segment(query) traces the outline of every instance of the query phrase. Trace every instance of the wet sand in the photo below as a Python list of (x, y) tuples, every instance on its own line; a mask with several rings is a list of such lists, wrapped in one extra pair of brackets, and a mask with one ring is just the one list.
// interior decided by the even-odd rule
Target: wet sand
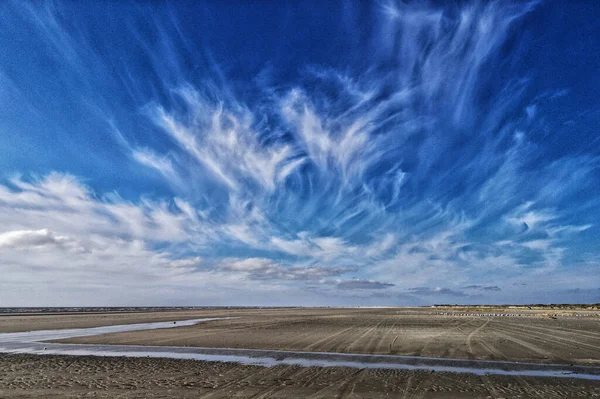
[(481, 376), (469, 374), (437, 373), (422, 371), (308, 367), (280, 366), (269, 368), (226, 363), (147, 358), (135, 359), (128, 358), (15, 355), (0, 355), (0, 397), (27, 397), (50, 398), (54, 397), (133, 398), (199, 397), (208, 398), (258, 398), (262, 397), (283, 398), (378, 398), (382, 397), (407, 398), (579, 398), (600, 397), (600, 383), (591, 381), (529, 377)]
[(234, 313), (238, 314), (247, 315), (249, 311), (213, 310), (175, 310), (171, 311), (145, 312), (122, 312), (100, 313), (88, 312), (75, 314), (55, 313), (33, 314), (0, 314), (0, 333), (76, 328), (86, 328), (127, 324), (173, 321), (195, 319), (209, 317), (218, 317)]
[[(531, 361), (543, 363), (598, 365), (600, 358), (600, 317), (560, 317), (551, 320), (546, 314), (533, 311), (518, 317), (478, 315), (440, 315), (429, 309), (239, 309), (233, 310), (187, 311), (152, 313), (21, 316), (0, 317), (0, 332), (95, 326), (212, 317), (241, 317), (237, 319), (211, 321), (192, 326), (158, 330), (127, 332), (90, 337), (72, 338), (67, 341), (120, 344), (190, 346), (297, 350), (354, 353), (397, 354), (441, 357)], [(600, 397), (600, 381), (565, 378), (496, 375), (343, 367), (303, 367), (296, 365), (279, 365), (272, 367), (178, 359), (6, 354), (0, 356), (0, 397), (269, 397), (324, 397), (373, 398), (377, 397), (452, 398), (541, 398)]]

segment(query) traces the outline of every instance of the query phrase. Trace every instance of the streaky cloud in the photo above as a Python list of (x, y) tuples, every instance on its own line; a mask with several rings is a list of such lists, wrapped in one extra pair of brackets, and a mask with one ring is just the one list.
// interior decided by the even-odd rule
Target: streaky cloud
[[(273, 38), (241, 33), (232, 38), (230, 29), (256, 33), (254, 25), (213, 27), (211, 12), (219, 15), (220, 5), (148, 4), (126, 1), (122, 4), (93, 5), (89, 11), (70, 3), (2, 4), (0, 38), (16, 61), (0, 56), (0, 85), (23, 106), (7, 113), (0, 127), (17, 146), (0, 154), (29, 161), (8, 166), (22, 175), (8, 176), (0, 182), (0, 270), (8, 278), (0, 285), (15, 298), (22, 284), (40, 284), (47, 279), (76, 298), (90, 297), (78, 287), (97, 280), (89, 295), (110, 285), (121, 286), (142, 302), (155, 290), (179, 303), (197, 300), (229, 304), (234, 296), (250, 303), (274, 302), (343, 304), (358, 299), (424, 304), (439, 297), (464, 301), (528, 301), (552, 296), (591, 298), (598, 275), (599, 176), (600, 154), (578, 121), (568, 131), (575, 143), (566, 147), (553, 117), (573, 98), (574, 89), (561, 82), (540, 83), (528, 48), (534, 39), (549, 44), (530, 22), (548, 10), (543, 2), (469, 2), (453, 3), (384, 1), (373, 5), (347, 37), (326, 38), (306, 48), (295, 32), (272, 24)], [(324, 50), (339, 41), (339, 53), (333, 58)], [(343, 23), (331, 20), (331, 27), (342, 36)], [(13, 104), (0, 92), (0, 105), (15, 108)], [(42, 270), (30, 281), (26, 272)], [(115, 287), (114, 302), (123, 297)], [(108, 14), (105, 28), (97, 24)]]

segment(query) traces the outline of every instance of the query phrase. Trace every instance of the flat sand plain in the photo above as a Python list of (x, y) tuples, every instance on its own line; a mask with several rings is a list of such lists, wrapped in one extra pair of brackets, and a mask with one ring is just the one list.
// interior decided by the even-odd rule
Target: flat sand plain
[(383, 354), (490, 360), (501, 360), (593, 365), (600, 365), (600, 317), (560, 317), (553, 319), (535, 312), (516, 317), (477, 315), (440, 315), (438, 311), (426, 309), (296, 309), (233, 311), (225, 315), (240, 316), (234, 319), (210, 321), (193, 326), (169, 329), (128, 332), (70, 339), (58, 342), (83, 343), (241, 348), (353, 353)]
[[(169, 321), (209, 317), (239, 317), (234, 319), (211, 321), (194, 326), (163, 330), (141, 331), (71, 339), (67, 342), (119, 344), (219, 347), (386, 354), (600, 365), (600, 318), (596, 316), (578, 317), (558, 315), (555, 319), (549, 317), (548, 311), (504, 309), (462, 310), (456, 315), (452, 309), (399, 308), (353, 309), (304, 309), (242, 309), (110, 314), (0, 316), (0, 332), (82, 327), (158, 321)], [(422, 398), (543, 398), (600, 397), (600, 381), (553, 378), (436, 373), (422, 371), (280, 366), (268, 368), (235, 364), (165, 359), (12, 355), (0, 355), (0, 397), (264, 397), (329, 397), (362, 398), (389, 397)], [(493, 316), (501, 313), (518, 314), (523, 316)]]

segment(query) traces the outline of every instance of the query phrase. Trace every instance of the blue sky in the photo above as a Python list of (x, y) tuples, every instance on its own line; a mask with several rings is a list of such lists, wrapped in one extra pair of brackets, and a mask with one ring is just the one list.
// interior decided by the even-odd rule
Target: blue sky
[(418, 305), (436, 303), (600, 302), (600, 78), (600, 6), (594, 2), (288, 2), (32, 2), (0, 3), (0, 207), (0, 305)]

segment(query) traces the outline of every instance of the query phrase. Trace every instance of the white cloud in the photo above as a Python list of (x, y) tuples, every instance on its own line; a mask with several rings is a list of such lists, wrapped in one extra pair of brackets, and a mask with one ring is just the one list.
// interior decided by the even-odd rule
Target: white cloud
[(195, 228), (197, 239), (201, 239), (197, 232), (203, 230), (184, 214), (170, 211), (165, 203), (146, 201), (136, 204), (125, 201), (114, 195), (106, 200), (100, 200), (86, 187), (72, 176), (53, 173), (42, 179), (30, 182), (15, 178), (10, 182), (16, 189), (0, 185), (0, 222), (5, 230), (39, 230), (43, 227), (75, 238), (82, 235), (97, 234), (158, 242), (162, 241), (173, 242), (188, 240), (190, 229)]
[[(370, 134), (378, 124), (376, 119), (379, 115), (380, 107), (375, 107), (373, 111), (355, 114), (345, 114), (329, 119), (321, 118), (322, 113), (326, 115), (327, 110), (320, 111), (315, 110), (305, 94), (296, 88), (290, 91), (281, 101), (280, 114), (291, 125), (301, 151), (305, 152), (310, 160), (317, 166), (322, 173), (338, 178), (345, 184), (357, 185), (364, 171), (378, 159), (382, 152), (379, 140)], [(347, 80), (341, 90), (346, 91), (351, 89), (353, 85), (351, 81)]]
[(551, 210), (544, 209), (540, 210), (536, 210), (530, 209), (534, 206), (534, 202), (527, 202), (527, 203), (516, 208), (511, 215), (507, 216), (507, 221), (520, 226), (525, 225), (527, 229), (534, 229), (539, 226), (558, 218)]
[(0, 233), (0, 247), (9, 248), (26, 249), (53, 246), (63, 247), (72, 242), (69, 237), (57, 235), (47, 229), (41, 229), (39, 230), (25, 230), (11, 231)]
[(288, 240), (282, 239), (278, 237), (272, 237), (271, 242), (276, 250), (280, 250), (287, 253), (292, 255), (303, 256), (309, 256), (312, 252), (313, 248), (308, 241), (300, 239), (292, 240)]
[(226, 103), (212, 103), (199, 92), (188, 86), (176, 91), (186, 103), (189, 112), (183, 119), (171, 114), (160, 107), (156, 107), (152, 115), (155, 122), (171, 137), (177, 142), (181, 149), (202, 165), (231, 190), (238, 191), (250, 180), (260, 185), (264, 189), (272, 191), (279, 182), (284, 180), (301, 162), (290, 146), (285, 144), (263, 145), (258, 141), (258, 134), (254, 127), (254, 115), (247, 109), (232, 100), (223, 99)]
[(173, 164), (169, 158), (159, 155), (148, 149), (138, 149), (132, 151), (132, 156), (137, 162), (154, 169), (163, 175), (167, 180), (175, 185), (180, 189), (184, 189), (185, 187), (178, 173), (177, 173)]
[[(237, 94), (215, 62), (216, 79), (185, 84), (184, 66), (157, 48), (146, 59), (160, 75), (150, 83), (124, 69), (115, 76), (138, 104), (147, 104), (144, 115), (157, 127), (160, 137), (144, 138), (145, 130), (127, 131), (131, 121), (121, 124), (97, 93), (80, 93), (108, 125), (120, 149), (139, 164), (152, 169), (172, 191), (173, 198), (125, 200), (116, 194), (98, 193), (73, 176), (55, 172), (37, 179), (15, 178), (0, 187), (0, 291), (16, 290), (28, 284), (37, 288), (118, 287), (111, 295), (145, 297), (196, 298), (247, 298), (265, 293), (282, 294), (282, 300), (312, 284), (314, 292), (386, 288), (384, 293), (459, 294), (457, 287), (494, 286), (499, 279), (525, 283), (552, 273), (569, 280), (563, 265), (569, 261), (568, 250), (577, 251), (576, 235), (593, 227), (593, 214), (599, 203), (591, 188), (596, 181), (597, 157), (574, 155), (543, 162), (544, 143), (533, 143), (528, 137), (545, 111), (541, 99), (525, 101), (526, 79), (506, 80), (497, 93), (484, 76), (499, 75), (495, 62), (511, 28), (530, 6), (514, 7), (497, 3), (461, 6), (455, 14), (424, 3), (411, 6), (386, 1), (368, 68), (349, 75), (323, 67), (304, 67), (293, 87), (258, 87), (258, 98), (244, 98), (245, 89)], [(87, 59), (101, 71), (104, 60), (87, 44), (68, 32), (50, 8), (31, 7), (21, 14), (70, 67), (65, 89), (81, 88), (68, 79), (87, 68)], [(157, 34), (168, 55), (177, 54), (180, 44), (161, 27)], [(165, 95), (159, 99), (141, 96), (149, 83)], [(492, 91), (493, 96), (481, 96), (482, 86)], [(581, 254), (594, 267), (599, 262)], [(545, 277), (555, 287), (560, 281)], [(135, 40), (146, 46), (136, 31)], [(576, 284), (587, 283), (576, 275)]]

